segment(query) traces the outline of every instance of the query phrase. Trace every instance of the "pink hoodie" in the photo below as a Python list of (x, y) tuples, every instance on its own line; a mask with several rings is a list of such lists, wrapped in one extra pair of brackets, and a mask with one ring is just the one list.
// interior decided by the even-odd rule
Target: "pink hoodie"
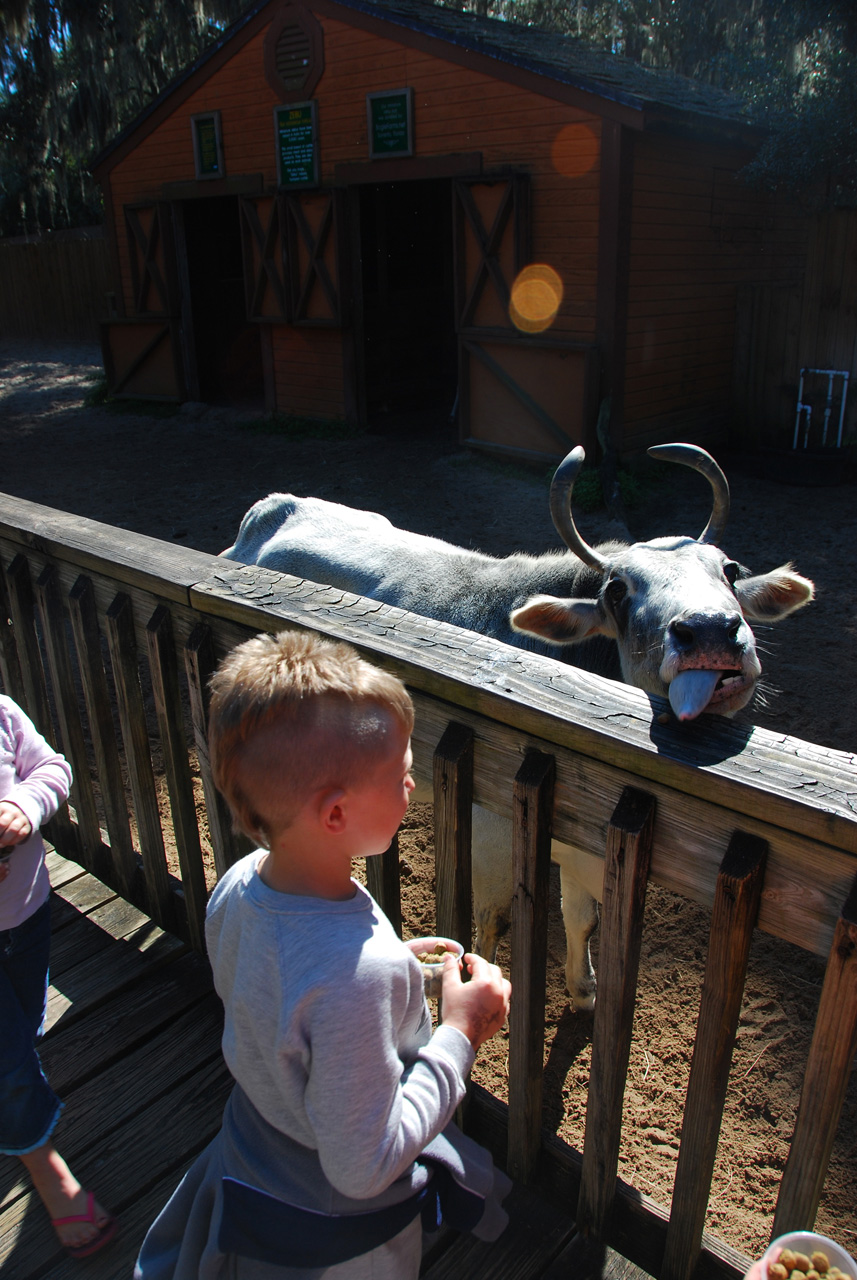
[(44, 846), (39, 828), (55, 814), (68, 797), (72, 777), (70, 767), (63, 756), (53, 750), (28, 717), (12, 699), (0, 693), (0, 798), (14, 803), (25, 813), (33, 828), (33, 834), (22, 844), (0, 850), (0, 856), (8, 858), (9, 873), (0, 883), (0, 932), (18, 926), (38, 909), (47, 898), (50, 887), (44, 856)]

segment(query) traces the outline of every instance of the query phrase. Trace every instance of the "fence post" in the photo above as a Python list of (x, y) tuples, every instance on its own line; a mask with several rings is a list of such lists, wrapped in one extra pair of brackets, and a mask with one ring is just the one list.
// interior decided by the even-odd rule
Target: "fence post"
[(857, 883), (855, 879), (835, 929), (807, 1063), (795, 1130), (780, 1188), (771, 1238), (790, 1230), (812, 1229), (814, 1222), (857, 1046)]
[(433, 762), (436, 889), (436, 926), (439, 935), (453, 938), (462, 944), (466, 953), (471, 949), (472, 884), (471, 861), (473, 778), (473, 730), (455, 722), (448, 724), (434, 753)]
[(110, 869), (104, 868), (98, 878), (105, 880), (127, 900), (134, 902), (139, 895), (135, 892), (138, 869), (130, 828), (121, 764), (114, 728), (110, 695), (102, 655), (102, 637), (99, 629), (94, 587), (90, 578), (80, 574), (69, 592), (69, 608), (87, 714), (91, 731), (92, 744), (110, 844)]
[(688, 1086), (663, 1267), (659, 1280), (689, 1280), (701, 1249), (705, 1217), (742, 998), (753, 930), (759, 909), (768, 842), (740, 831), (734, 832), (718, 873), (710, 932), (710, 940)]
[(207, 895), (187, 744), (183, 730), (178, 675), (171, 616), (166, 606), (159, 604), (147, 623), (146, 632), (150, 670), (178, 858), (190, 941), (195, 950), (205, 955), (204, 925)]
[(209, 695), (208, 682), (217, 666), (211, 630), (208, 624), (200, 622), (193, 629), (185, 645), (185, 664), (194, 736), (204, 796), (216, 873), (219, 879), (234, 862), (254, 847), (249, 837), (234, 833), (229, 807), (213, 783), (208, 749)]
[(608, 826), (604, 875), (598, 992), (594, 1020), (589, 1092), (586, 1114), (582, 1173), (576, 1218), (579, 1231), (603, 1240), (607, 1218), (615, 1191), (625, 1083), (629, 1059), (647, 883), (651, 854), (656, 799), (648, 793), (626, 786)]
[(535, 1171), (541, 1143), (545, 1006), (551, 833), (556, 765), (554, 756), (536, 751), (528, 751), (514, 781), (512, 853), (513, 858), (512, 947), (511, 974), (513, 997), (510, 1015), (508, 1173), (517, 1180), (527, 1182)]
[(176, 931), (176, 910), (169, 883), (140, 678), (131, 599), (125, 592), (119, 592), (109, 607), (106, 616), (108, 642), (117, 694), (117, 702), (135, 810), (147, 892), (149, 912), (161, 927), (169, 931)]

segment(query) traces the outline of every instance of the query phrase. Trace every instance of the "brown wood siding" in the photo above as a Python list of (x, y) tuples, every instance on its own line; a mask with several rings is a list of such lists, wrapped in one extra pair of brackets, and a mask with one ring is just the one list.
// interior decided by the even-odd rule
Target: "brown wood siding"
[(630, 263), (623, 448), (627, 453), (647, 446), (670, 419), (683, 438), (711, 443), (727, 438), (731, 423), (736, 306), (739, 287), (751, 281), (774, 282), (799, 273), (804, 253), (800, 218), (786, 216), (766, 197), (747, 188), (736, 175), (747, 157), (740, 151), (660, 138), (640, 137), (636, 145)]
[(326, 329), (301, 329), (288, 326), (274, 326), (271, 330), (275, 376), (276, 410), (320, 419), (343, 418), (345, 414), (342, 338), (341, 331)]
[[(598, 226), (600, 118), (329, 18), (324, 18), (326, 70), (316, 89), (322, 162), (321, 184), (333, 183), (336, 165), (368, 160), (365, 93), (411, 85), (414, 90), (415, 156), (424, 157), (480, 151), (485, 172), (518, 166), (532, 174), (533, 257), (550, 263), (563, 279), (566, 293), (552, 332), (587, 341), (593, 337)], [(121, 210), (124, 205), (161, 192), (162, 184), (194, 180), (190, 116), (207, 111), (220, 110), (226, 175), (261, 173), (266, 189), (276, 185), (273, 114), (277, 99), (263, 78), (263, 31), (244, 45), (132, 151), (113, 167), (110, 178), (120, 249), (123, 297), (131, 303), (131, 276)], [(569, 176), (557, 171), (555, 160), (574, 172)]]

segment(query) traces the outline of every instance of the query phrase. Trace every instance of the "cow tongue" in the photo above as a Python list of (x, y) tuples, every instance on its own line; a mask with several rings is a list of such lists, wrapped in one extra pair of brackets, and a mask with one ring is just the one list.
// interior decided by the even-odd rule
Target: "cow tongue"
[(679, 720), (689, 720), (699, 715), (707, 706), (722, 673), (718, 670), (698, 669), (680, 671), (669, 685), (669, 701)]

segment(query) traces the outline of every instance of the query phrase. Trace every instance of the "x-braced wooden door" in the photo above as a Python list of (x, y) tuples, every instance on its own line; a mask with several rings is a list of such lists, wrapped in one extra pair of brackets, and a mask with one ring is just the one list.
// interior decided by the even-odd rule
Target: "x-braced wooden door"
[(131, 314), (123, 318), (104, 322), (101, 327), (104, 362), (111, 394), (117, 397), (143, 397), (152, 399), (181, 400), (185, 395), (185, 381), (179, 334), (180, 291), (178, 285), (172, 207), (168, 202), (156, 201), (125, 206), (124, 217), (131, 278)]
[(513, 322), (511, 303), (516, 280), (531, 261), (528, 174), (514, 173), (454, 180), (453, 189), (457, 333), (459, 342), (459, 432), (464, 443), (495, 445), (508, 452), (536, 458), (562, 457), (581, 437), (574, 427), (585, 417), (591, 366), (591, 345), (572, 341), (560, 334), (528, 330)]

